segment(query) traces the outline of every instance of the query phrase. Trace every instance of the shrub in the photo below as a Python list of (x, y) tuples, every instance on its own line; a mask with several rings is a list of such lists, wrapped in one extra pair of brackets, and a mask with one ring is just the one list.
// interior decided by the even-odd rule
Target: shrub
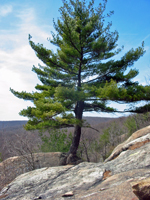
[(72, 136), (71, 132), (68, 136), (67, 131), (68, 130), (60, 129), (62, 130), (51, 129), (48, 133), (48, 137), (45, 133), (44, 135), (41, 131), (40, 135), (42, 142), (43, 142), (40, 148), (42, 152), (68, 152), (71, 144), (72, 142)]

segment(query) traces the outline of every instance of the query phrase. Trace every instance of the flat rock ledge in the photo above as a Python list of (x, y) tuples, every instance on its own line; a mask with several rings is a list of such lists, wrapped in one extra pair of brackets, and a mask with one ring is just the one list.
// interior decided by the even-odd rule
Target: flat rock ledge
[[(142, 197), (138, 196), (136, 192), (133, 192), (136, 185), (138, 181), (145, 180), (150, 177), (150, 145), (149, 141), (150, 135), (150, 126), (145, 128), (145, 134), (143, 128), (141, 132), (134, 133), (134, 137), (132, 136), (124, 143), (120, 145), (120, 147), (116, 148), (109, 159), (110, 160), (103, 163), (90, 163), (84, 162), (77, 165), (70, 165), (54, 167), (47, 167), (28, 172), (18, 176), (12, 182), (2, 189), (0, 195), (0, 199), (6, 200), (9, 199), (15, 200), (19, 200), (54, 199), (58, 200), (73, 199), (78, 199), (95, 200), (99, 199), (112, 200), (138, 200), (139, 198), (143, 200)], [(116, 158), (114, 158), (115, 151), (119, 152)], [(137, 148), (128, 148), (132, 146)], [(150, 185), (149, 181), (148, 179), (147, 184)]]

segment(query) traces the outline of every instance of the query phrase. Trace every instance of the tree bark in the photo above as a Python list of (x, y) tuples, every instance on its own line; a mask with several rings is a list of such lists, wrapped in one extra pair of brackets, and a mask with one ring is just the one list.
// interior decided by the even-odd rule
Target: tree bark
[[(77, 157), (77, 151), (80, 141), (81, 136), (81, 132), (82, 124), (81, 125), (80, 123), (75, 125), (74, 133), (72, 143), (70, 147), (70, 150), (69, 150), (66, 163), (69, 164), (78, 164), (76, 163), (81, 162), (81, 159)], [(78, 101), (75, 108), (75, 115), (77, 120), (78, 118), (79, 122), (83, 119), (82, 118), (84, 106), (84, 102), (82, 101)]]

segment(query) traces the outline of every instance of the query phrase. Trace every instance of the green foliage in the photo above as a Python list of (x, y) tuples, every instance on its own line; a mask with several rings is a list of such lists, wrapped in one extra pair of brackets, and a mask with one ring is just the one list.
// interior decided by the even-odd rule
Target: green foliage
[(128, 131), (128, 136), (129, 136), (137, 130), (136, 123), (135, 119), (131, 116), (129, 116), (125, 122), (124, 125), (127, 127)]
[(49, 131), (49, 136), (46, 135), (42, 133), (40, 133), (41, 138), (43, 143), (42, 144), (40, 148), (42, 152), (68, 152), (69, 149), (72, 142), (72, 134), (67, 135), (67, 130), (55, 130), (53, 129)]
[(2, 153), (0, 151), (0, 162), (4, 161), (3, 160), (2, 157)]
[(100, 140), (101, 143), (102, 141), (102, 145), (106, 146), (109, 142), (109, 128), (107, 128), (103, 130), (103, 134), (101, 135), (99, 140)]
[[(112, 122), (109, 127), (108, 127), (104, 129), (103, 128), (103, 133), (104, 134), (100, 135), (99, 142), (99, 150), (101, 153), (103, 160), (103, 161), (111, 154), (112, 150), (113, 146), (114, 148), (114, 144), (115, 142), (114, 141), (117, 137), (117, 135), (113, 128), (114, 125), (115, 127), (116, 123), (114, 122)], [(113, 139), (111, 136), (113, 135)], [(112, 132), (113, 129), (113, 133)]]
[(128, 136), (129, 136), (133, 133), (141, 128), (142, 128), (147, 125), (150, 121), (150, 113), (146, 113), (142, 114), (136, 114), (129, 116), (126, 120), (124, 124), (125, 128), (126, 126), (128, 130)]

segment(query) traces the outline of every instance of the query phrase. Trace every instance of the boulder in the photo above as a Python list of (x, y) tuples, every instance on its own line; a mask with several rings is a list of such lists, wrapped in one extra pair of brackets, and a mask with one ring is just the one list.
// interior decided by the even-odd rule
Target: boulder
[(23, 174), (15, 178), (12, 182), (2, 189), (0, 198), (4, 200), (10, 199), (15, 200), (19, 199), (20, 200), (51, 199), (61, 200), (68, 199), (78, 199), (95, 200), (99, 199), (112, 200), (137, 200), (142, 197), (137, 197), (132, 190), (132, 184), (150, 177), (150, 145), (149, 141), (150, 135), (150, 125), (144, 129), (138, 130), (140, 131), (134, 133), (128, 140), (121, 144), (115, 149), (110, 157), (103, 163), (91, 163), (83, 162), (77, 165), (70, 165), (54, 167), (48, 167), (34, 170)]
[(140, 180), (139, 180), (135, 182), (131, 182), (132, 188), (133, 191), (140, 200), (149, 200), (150, 198), (150, 178), (146, 178), (148, 179)]

